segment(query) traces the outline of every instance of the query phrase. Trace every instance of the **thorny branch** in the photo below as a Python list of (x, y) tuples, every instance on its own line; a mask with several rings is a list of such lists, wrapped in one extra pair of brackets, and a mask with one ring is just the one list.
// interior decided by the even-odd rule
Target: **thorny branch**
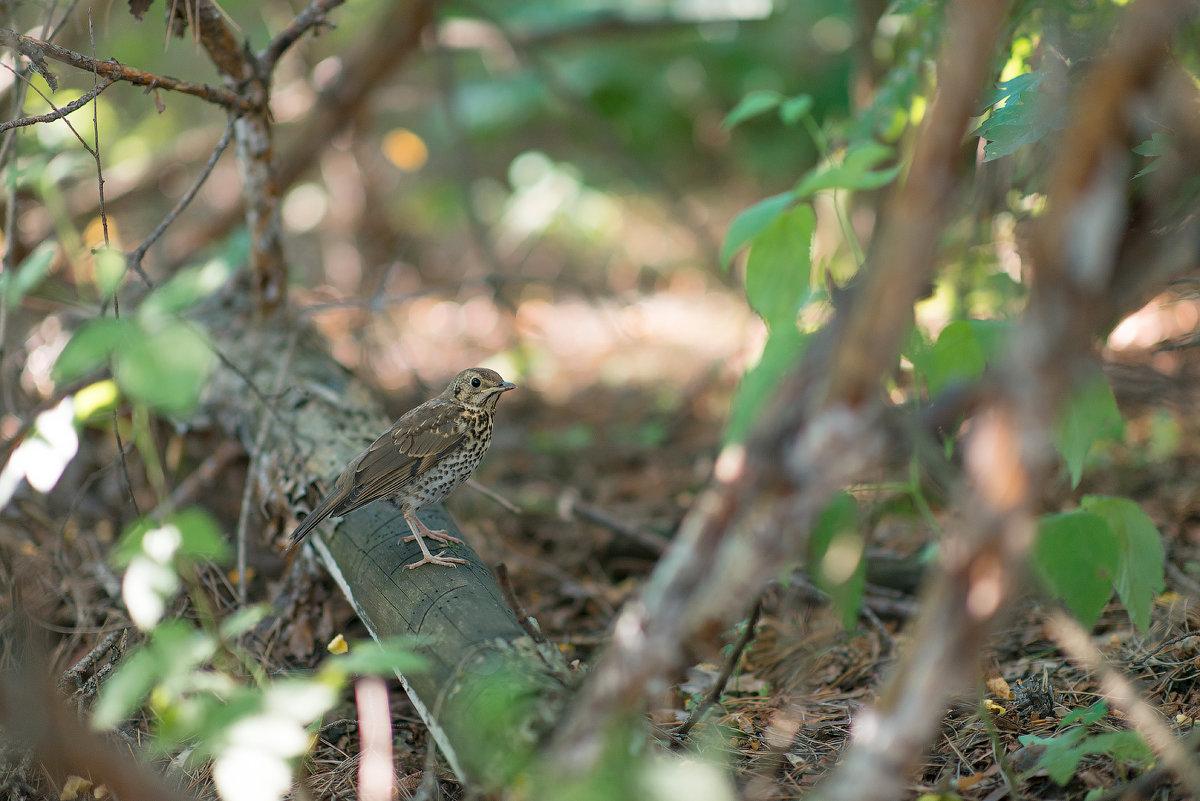
[(113, 59), (103, 60), (92, 58), (52, 43), (31, 38), (6, 28), (0, 28), (0, 45), (10, 47), (29, 58), (34, 67), (47, 81), (51, 89), (57, 89), (57, 80), (44, 63), (47, 58), (90, 72), (109, 80), (126, 82), (152, 89), (164, 89), (194, 96), (215, 104), (234, 112), (242, 113), (251, 111), (255, 108), (251, 102), (232, 90), (189, 82), (148, 72), (121, 64)]

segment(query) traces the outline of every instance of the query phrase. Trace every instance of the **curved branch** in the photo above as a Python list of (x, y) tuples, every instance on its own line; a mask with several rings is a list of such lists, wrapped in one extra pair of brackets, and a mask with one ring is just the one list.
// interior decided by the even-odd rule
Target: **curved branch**
[(258, 56), (260, 68), (264, 74), (270, 74), (283, 54), (307, 31), (333, 27), (324, 15), (334, 8), (343, 4), (346, 0), (314, 0), (311, 4), (298, 14), (288, 26), (276, 36)]

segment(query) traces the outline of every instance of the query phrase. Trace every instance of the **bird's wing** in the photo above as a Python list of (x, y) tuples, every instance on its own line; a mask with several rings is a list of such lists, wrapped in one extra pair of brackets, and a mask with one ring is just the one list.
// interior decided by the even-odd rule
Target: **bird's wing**
[(355, 465), (352, 486), (338, 513), (343, 514), (375, 500), (392, 496), (438, 462), (443, 455), (461, 442), (468, 427), (459, 405), (435, 399), (407, 413), (386, 433), (378, 439), (364, 452)]

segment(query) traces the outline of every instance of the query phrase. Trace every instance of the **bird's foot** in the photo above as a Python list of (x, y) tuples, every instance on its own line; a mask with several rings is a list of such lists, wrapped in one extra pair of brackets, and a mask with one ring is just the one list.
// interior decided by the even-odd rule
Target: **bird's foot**
[(445, 544), (464, 544), (462, 539), (448, 534), (447, 530), (433, 530), (421, 525), (420, 535), (415, 533), (403, 538), (402, 542), (407, 542), (424, 537), (428, 537)]
[(458, 564), (468, 564), (468, 560), (456, 557), (446, 557), (444, 550), (435, 555), (423, 548), (424, 555), (421, 560), (405, 565), (405, 569), (413, 569), (426, 564), (438, 565), (453, 568)]

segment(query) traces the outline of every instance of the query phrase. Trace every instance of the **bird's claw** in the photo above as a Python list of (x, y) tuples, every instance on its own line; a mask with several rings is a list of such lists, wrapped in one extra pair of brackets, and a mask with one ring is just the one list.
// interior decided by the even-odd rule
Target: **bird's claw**
[(425, 564), (431, 564), (454, 568), (458, 564), (468, 564), (468, 560), (456, 557), (445, 557), (445, 549), (436, 555), (432, 555), (427, 552), (423, 558), (416, 562), (405, 565), (405, 569), (414, 569)]

